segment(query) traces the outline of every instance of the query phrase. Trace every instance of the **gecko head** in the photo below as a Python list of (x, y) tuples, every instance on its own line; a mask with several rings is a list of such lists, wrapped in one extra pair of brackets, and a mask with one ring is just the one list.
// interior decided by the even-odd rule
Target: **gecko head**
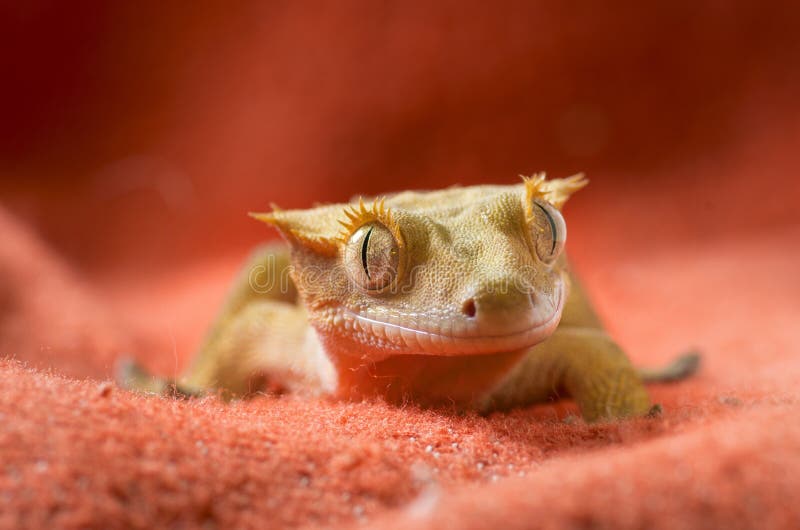
[(291, 247), (292, 265), (290, 273), (308, 310), (309, 319), (327, 350), (377, 360), (396, 354), (462, 355), (510, 352), (530, 347), (549, 337), (559, 322), (567, 292), (564, 250), (567, 229), (560, 211), (569, 196), (588, 182), (581, 176), (546, 181), (544, 174), (526, 178), (518, 185), (458, 187), (428, 192), (405, 192), (373, 200), (360, 199), (347, 204), (326, 205), (307, 210), (275, 211), (253, 216), (278, 228)]

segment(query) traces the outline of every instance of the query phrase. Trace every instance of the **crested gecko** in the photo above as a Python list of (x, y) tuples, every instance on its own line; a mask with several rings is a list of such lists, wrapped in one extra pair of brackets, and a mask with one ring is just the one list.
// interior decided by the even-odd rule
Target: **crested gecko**
[(654, 411), (643, 382), (678, 380), (694, 372), (700, 357), (688, 353), (660, 370), (637, 370), (603, 327), (578, 280), (569, 272), (564, 250), (567, 232), (561, 209), (571, 194), (588, 184), (583, 175), (549, 180), (539, 173), (515, 185), (483, 185), (422, 192), (407, 191), (372, 200), (320, 206), (305, 210), (280, 210), (250, 215), (278, 229), (287, 244), (268, 244), (258, 249), (246, 264), (190, 368), (175, 381), (150, 376), (134, 362), (123, 363), (119, 378), (125, 386), (139, 390), (197, 395), (214, 390), (228, 396), (244, 396), (260, 389), (266, 380), (288, 390), (355, 399), (378, 396), (395, 403), (411, 401), (427, 406), (444, 405), (487, 411), (527, 405), (565, 394), (574, 398), (587, 422), (645, 415)]

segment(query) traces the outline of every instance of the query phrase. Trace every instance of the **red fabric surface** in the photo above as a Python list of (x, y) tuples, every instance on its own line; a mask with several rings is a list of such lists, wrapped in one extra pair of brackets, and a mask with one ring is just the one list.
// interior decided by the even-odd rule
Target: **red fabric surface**
[[(0, 430), (0, 528), (306, 527), (793, 528), (800, 526), (800, 441), (798, 387), (800, 380), (800, 226), (796, 139), (800, 137), (798, 9), (792, 6), (702, 2), (684, 7), (669, 3), (571, 6), (561, 2), (424, 7), (350, 3), (335, 10), (252, 2), (235, 11), (199, 3), (190, 11), (149, 1), (129, 6), (54, 6), (33, 2), (1, 7), (5, 78), (0, 89)], [(139, 396), (120, 390), (109, 381), (115, 358), (133, 354), (158, 374), (174, 374), (187, 364), (247, 248), (272, 234), (243, 215), (273, 202), (290, 207), (397, 189), (516, 180), (516, 174), (542, 169), (560, 177), (584, 169), (593, 182), (566, 206), (570, 253), (613, 334), (639, 364), (658, 364), (691, 347), (703, 351), (705, 365), (692, 381), (651, 387), (653, 399), (664, 405), (664, 417), (595, 425), (569, 419), (575, 408), (568, 400), (482, 417), (371, 402), (347, 403), (271, 395), (225, 405), (214, 398), (188, 401)]]

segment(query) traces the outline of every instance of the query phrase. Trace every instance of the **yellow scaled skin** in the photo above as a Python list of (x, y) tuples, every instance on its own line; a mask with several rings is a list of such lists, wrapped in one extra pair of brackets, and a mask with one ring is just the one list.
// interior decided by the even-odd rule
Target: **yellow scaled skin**
[[(587, 183), (582, 176), (550, 180), (538, 175), (511, 186), (477, 186), (429, 192), (405, 192), (367, 203), (361, 201), (293, 211), (275, 211), (254, 216), (278, 228), (289, 245), (269, 245), (257, 250), (243, 271), (209, 336), (188, 372), (174, 384), (184, 395), (220, 390), (229, 395), (244, 395), (260, 389), (265, 380), (293, 391), (331, 394), (345, 398), (380, 396), (392, 401), (488, 410), (525, 405), (568, 394), (575, 399), (587, 421), (648, 414), (652, 408), (641, 375), (604, 330), (577, 281), (569, 276), (561, 249), (566, 233), (559, 211), (570, 195)], [(665, 370), (645, 374), (647, 380), (673, 380), (687, 375), (696, 367), (697, 356), (688, 356)], [(128, 386), (158, 391), (168, 386), (129, 366), (122, 376)]]

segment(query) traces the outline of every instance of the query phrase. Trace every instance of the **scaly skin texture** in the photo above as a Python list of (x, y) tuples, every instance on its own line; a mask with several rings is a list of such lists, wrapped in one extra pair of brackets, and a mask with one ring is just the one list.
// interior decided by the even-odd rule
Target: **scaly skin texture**
[[(229, 396), (245, 395), (259, 389), (266, 381), (297, 392), (326, 393), (353, 400), (376, 395), (391, 401), (491, 410), (525, 405), (563, 395), (573, 396), (587, 421), (648, 414), (652, 407), (639, 373), (604, 330), (577, 280), (569, 275), (563, 249), (567, 229), (559, 211), (572, 193), (587, 184), (582, 176), (549, 180), (538, 174), (516, 185), (455, 188), (430, 192), (406, 192), (370, 201), (322, 206), (308, 210), (276, 211), (253, 216), (278, 228), (289, 246), (272, 244), (257, 250), (243, 269), (226, 304), (190, 369), (173, 385), (179, 392), (192, 395), (216, 389)], [(161, 392), (169, 385), (130, 366), (122, 374), (127, 386)], [(696, 365), (696, 357), (688, 357), (665, 371), (647, 373), (649, 379), (676, 379), (689, 374)]]

